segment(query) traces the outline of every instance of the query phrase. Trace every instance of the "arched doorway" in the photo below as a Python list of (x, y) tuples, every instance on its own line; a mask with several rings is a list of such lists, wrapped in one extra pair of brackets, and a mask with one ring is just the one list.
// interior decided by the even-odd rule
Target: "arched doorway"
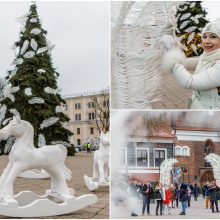
[(203, 172), (200, 178), (200, 182), (201, 184), (205, 184), (208, 180), (210, 182), (214, 180), (215, 180), (213, 173), (213, 171), (211, 170), (207, 170)]

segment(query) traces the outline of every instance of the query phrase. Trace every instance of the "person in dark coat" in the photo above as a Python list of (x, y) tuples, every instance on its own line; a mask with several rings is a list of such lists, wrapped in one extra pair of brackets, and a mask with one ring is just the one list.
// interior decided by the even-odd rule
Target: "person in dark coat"
[(208, 181), (207, 183), (204, 188), (205, 188), (205, 199), (206, 209), (208, 209), (209, 205), (210, 202), (210, 207), (211, 209), (210, 196), (210, 189), (209, 191), (210, 187), (210, 183)]
[(212, 181), (210, 187), (209, 191), (210, 193), (210, 198), (212, 211), (213, 213), (215, 212), (214, 209), (214, 203), (216, 207), (216, 212), (219, 212), (218, 207), (218, 203), (217, 194), (219, 190), (219, 188), (214, 181)]
[(155, 191), (155, 199), (157, 203), (156, 210), (156, 215), (158, 215), (158, 210), (160, 207), (160, 215), (162, 215), (163, 205), (163, 194), (162, 189), (163, 191), (163, 187), (162, 182), (161, 184), (156, 186)]
[(176, 201), (176, 207), (178, 208), (179, 194), (179, 188), (178, 183), (175, 183), (175, 194), (174, 194)]
[(198, 201), (197, 200), (199, 193), (199, 188), (196, 182), (193, 189), (194, 199), (194, 201)]
[(150, 207), (151, 191), (151, 187), (149, 181), (147, 183), (143, 184), (141, 192), (142, 192), (143, 205), (142, 210), (142, 216), (144, 215), (146, 207), (147, 207), (147, 214), (150, 215)]
[(187, 199), (187, 185), (184, 183), (182, 183), (180, 187), (179, 195), (179, 199), (181, 203), (182, 209), (182, 213), (181, 211), (180, 215), (186, 215)]

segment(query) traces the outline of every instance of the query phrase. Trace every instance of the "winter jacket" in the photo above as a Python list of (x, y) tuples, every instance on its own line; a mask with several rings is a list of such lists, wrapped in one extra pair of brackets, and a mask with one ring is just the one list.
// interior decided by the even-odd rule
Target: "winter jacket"
[(187, 199), (187, 190), (183, 189), (180, 189), (179, 194), (179, 198), (180, 202), (185, 202)]
[(158, 187), (155, 191), (155, 200), (163, 200), (162, 195), (162, 190), (159, 188)]
[(167, 189), (165, 192), (165, 200), (162, 202), (165, 204), (170, 204), (171, 202), (170, 197), (171, 199), (171, 194), (170, 189)]
[(216, 50), (202, 55), (201, 55), (197, 66), (194, 75), (187, 71), (183, 64), (175, 64), (172, 70), (174, 75), (182, 87), (193, 90), (193, 94), (191, 99), (191, 103), (189, 108), (194, 109), (220, 109), (220, 48)]
[(217, 201), (217, 194), (219, 190), (219, 188), (217, 187), (212, 187), (209, 189), (210, 195), (210, 200), (213, 201)]

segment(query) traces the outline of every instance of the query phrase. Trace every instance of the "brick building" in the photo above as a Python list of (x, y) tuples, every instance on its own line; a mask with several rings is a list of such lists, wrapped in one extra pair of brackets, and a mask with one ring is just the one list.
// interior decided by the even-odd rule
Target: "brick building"
[[(213, 119), (220, 116), (220, 112), (215, 112), (209, 115), (209, 112), (175, 112), (169, 113), (163, 112), (162, 116), (161, 125), (156, 129), (151, 137), (144, 135), (141, 129), (133, 135), (130, 131), (127, 146), (121, 149), (123, 156), (122, 162), (126, 169), (130, 178), (135, 179), (141, 182), (148, 180), (152, 182), (159, 182), (160, 165), (164, 159), (175, 158), (179, 161), (174, 167), (172, 176), (173, 180), (179, 182), (186, 181), (203, 183), (214, 179), (213, 175), (212, 168), (209, 164), (205, 162), (204, 157), (211, 152), (220, 155), (220, 125), (213, 123)], [(177, 174), (177, 170), (181, 171), (179, 175)]]

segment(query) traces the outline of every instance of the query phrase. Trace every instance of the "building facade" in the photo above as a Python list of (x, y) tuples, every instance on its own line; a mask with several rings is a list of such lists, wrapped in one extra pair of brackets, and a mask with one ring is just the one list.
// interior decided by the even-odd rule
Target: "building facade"
[[(175, 158), (179, 161), (174, 166), (172, 170), (171, 177), (173, 182), (196, 182), (202, 184), (214, 180), (213, 170), (210, 164), (205, 161), (204, 157), (210, 153), (214, 153), (220, 156), (220, 128), (218, 123), (213, 123), (216, 117), (220, 117), (220, 113), (214, 112), (215, 116), (205, 115), (204, 119), (199, 119), (199, 112), (187, 112), (180, 115), (174, 119), (170, 120), (164, 112), (161, 123), (151, 137), (141, 135), (142, 132), (129, 133), (128, 138), (127, 146), (121, 149), (122, 155), (122, 164), (126, 169), (128, 176), (131, 180), (136, 180), (139, 182), (151, 181), (152, 182), (158, 182), (160, 174), (160, 164), (166, 159)], [(197, 118), (199, 123), (195, 123)]]
[(95, 144), (98, 140), (100, 135), (100, 131), (97, 127), (97, 121), (96, 112), (95, 107), (96, 109), (96, 104), (94, 100), (94, 96), (101, 107), (106, 108), (108, 107), (106, 102), (109, 102), (108, 98), (109, 94), (107, 90), (103, 90), (105, 91), (91, 92), (78, 94), (74, 94), (69, 96), (64, 97), (65, 100), (67, 105), (66, 109), (64, 112), (70, 119), (70, 120), (67, 126), (73, 133), (74, 134), (71, 139), (71, 142), (76, 146), (82, 146), (89, 142), (93, 144)]

